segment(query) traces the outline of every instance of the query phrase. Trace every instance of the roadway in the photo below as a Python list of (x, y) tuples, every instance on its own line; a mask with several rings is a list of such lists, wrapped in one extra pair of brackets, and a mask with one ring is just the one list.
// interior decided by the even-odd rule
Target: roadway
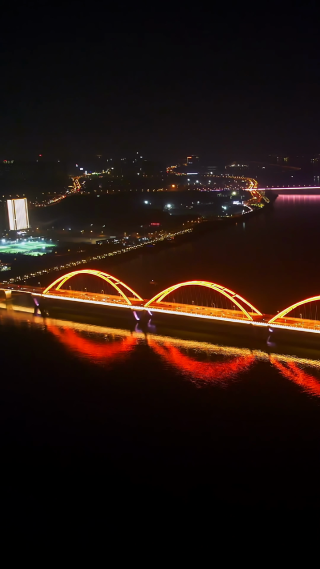
[[(64, 290), (60, 290), (56, 290), (50, 291), (44, 296), (49, 299), (51, 296), (55, 298), (59, 297), (64, 299), (77, 300), (84, 302), (89, 301), (119, 305), (129, 306), (125, 301), (125, 299), (118, 295), (109, 295), (97, 293), (84, 292), (80, 291), (75, 291), (63, 289)], [(144, 306), (146, 301), (140, 301), (132, 297), (127, 297), (134, 306)]]
[[(51, 290), (44, 296), (47, 298), (51, 297), (83, 301), (81, 302), (90, 301), (128, 306), (127, 304), (121, 296), (117, 295), (109, 295), (103, 294), (69, 290), (63, 289)], [(18, 292), (27, 293), (33, 295), (43, 295), (44, 287), (32, 287), (16, 285), (0, 285), (0, 290), (9, 290), (13, 292)], [(127, 297), (134, 306), (142, 306), (148, 301), (138, 301), (137, 299), (127, 296)]]
[(58, 196), (49, 198), (40, 203), (36, 202), (33, 205), (36, 207), (47, 207), (51, 205), (54, 205), (58, 203), (67, 197), (80, 191), (81, 191), (80, 175), (76, 177), (72, 177), (73, 185), (72, 189), (67, 193), (58, 195)]
[[(149, 306), (149, 310), (152, 312), (153, 308), (159, 311), (179, 313), (183, 314), (184, 313), (192, 315), (196, 315), (206, 317), (211, 317), (224, 319), (237, 320), (241, 320), (248, 321), (247, 317), (241, 310), (219, 309), (214, 306), (208, 307), (193, 305), (173, 303), (164, 302), (154, 303), (154, 306)], [(262, 317), (258, 316), (254, 313), (249, 313), (253, 320), (254, 321), (262, 321)]]

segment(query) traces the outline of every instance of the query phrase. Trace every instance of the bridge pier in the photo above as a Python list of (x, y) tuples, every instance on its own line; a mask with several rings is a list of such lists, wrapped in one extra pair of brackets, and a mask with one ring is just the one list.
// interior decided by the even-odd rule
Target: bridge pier
[(42, 317), (46, 317), (47, 314), (45, 310), (42, 305), (41, 305), (39, 300), (37, 297), (33, 296), (34, 308), (34, 315), (41, 315)]
[(33, 297), (34, 307), (34, 315), (42, 314), (41, 313), (39, 302), (37, 298), (35, 297)]
[(151, 317), (148, 312), (149, 311), (144, 310), (140, 310), (136, 311), (134, 309), (133, 314), (136, 321), (137, 321), (141, 324), (147, 324)]
[(12, 291), (10, 290), (3, 290), (4, 296), (5, 296), (4, 301), (4, 303), (6, 307), (6, 309), (12, 309)]

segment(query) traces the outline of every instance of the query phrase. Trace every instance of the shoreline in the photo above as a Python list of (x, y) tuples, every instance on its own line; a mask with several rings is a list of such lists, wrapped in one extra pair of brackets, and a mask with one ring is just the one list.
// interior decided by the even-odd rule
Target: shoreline
[(14, 283), (33, 284), (38, 281), (40, 276), (44, 284), (50, 284), (51, 280), (45, 277), (54, 274), (54, 279), (71, 270), (79, 269), (88, 267), (108, 259), (111, 267), (123, 262), (123, 255), (125, 254), (128, 261), (136, 257), (141, 254), (152, 254), (164, 249), (181, 245), (195, 240), (206, 233), (214, 231), (239, 222), (240, 221), (248, 220), (257, 215), (272, 207), (278, 196), (273, 194), (272, 196), (268, 196), (269, 202), (258, 208), (253, 209), (247, 213), (228, 217), (214, 218), (205, 220), (194, 227), (178, 231), (171, 237), (160, 238), (153, 241), (142, 244), (126, 249), (119, 249), (113, 252), (104, 253), (100, 255), (90, 256), (81, 260), (68, 261), (62, 265), (47, 268), (45, 267), (37, 271), (30, 271), (30, 277), (23, 278), (21, 274), (2, 282), (7, 284)]

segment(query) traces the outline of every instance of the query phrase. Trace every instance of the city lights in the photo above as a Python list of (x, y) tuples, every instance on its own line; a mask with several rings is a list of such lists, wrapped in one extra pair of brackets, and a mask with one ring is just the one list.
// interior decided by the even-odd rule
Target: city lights
[(50, 242), (46, 241), (42, 239), (30, 239), (8, 240), (2, 239), (0, 245), (0, 252), (11, 254), (19, 254), (37, 257), (37, 256), (41, 256), (46, 253), (52, 252), (52, 251), (56, 245), (52, 241)]
[(100, 255), (90, 256), (84, 259), (63, 264), (59, 266), (55, 266), (50, 268), (37, 271), (10, 279), (9, 283), (15, 283), (27, 280), (36, 276), (57, 271), (66, 269), (78, 266), (93, 261), (100, 260), (104, 259), (108, 257), (112, 257), (116, 255), (128, 253), (131, 251), (137, 250), (148, 245), (163, 241), (169, 238), (170, 239), (175, 237), (175, 236), (187, 234), (192, 232), (193, 228), (189, 228), (180, 231), (168, 233), (167, 235), (161, 235), (152, 239), (150, 239), (146, 242), (143, 242), (120, 249), (105, 253)]

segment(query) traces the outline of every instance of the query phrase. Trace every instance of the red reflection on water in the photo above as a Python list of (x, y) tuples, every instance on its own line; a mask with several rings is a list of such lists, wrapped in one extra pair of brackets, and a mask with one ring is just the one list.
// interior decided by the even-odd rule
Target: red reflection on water
[(81, 336), (76, 330), (69, 328), (59, 328), (53, 325), (48, 325), (47, 327), (55, 336), (63, 344), (69, 349), (79, 355), (84, 356), (93, 362), (101, 364), (112, 363), (121, 358), (126, 357), (130, 353), (137, 342), (136, 338), (132, 336), (128, 336), (123, 338), (118, 338), (104, 341)]
[(288, 361), (284, 364), (279, 361), (276, 357), (270, 356), (270, 361), (279, 371), (284, 377), (292, 381), (303, 388), (307, 392), (314, 396), (320, 397), (320, 381), (315, 377), (306, 372), (299, 368), (297, 364), (293, 361)]
[(231, 360), (229, 355), (225, 361), (220, 362), (208, 361), (209, 362), (198, 361), (194, 358), (182, 352), (174, 346), (168, 343), (163, 346), (154, 341), (149, 341), (149, 345), (153, 348), (155, 352), (163, 358), (166, 362), (175, 367), (186, 375), (188, 380), (199, 386), (216, 382), (222, 384), (236, 378), (237, 374), (247, 371), (255, 359), (254, 355), (248, 354), (241, 356), (234, 356)]

